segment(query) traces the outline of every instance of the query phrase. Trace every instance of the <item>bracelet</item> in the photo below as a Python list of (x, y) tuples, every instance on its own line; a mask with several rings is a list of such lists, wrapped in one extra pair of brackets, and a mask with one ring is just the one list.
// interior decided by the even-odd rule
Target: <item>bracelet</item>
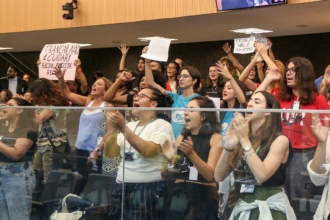
[(224, 149), (229, 152), (233, 152), (235, 150), (230, 150), (223, 146)]
[(243, 160), (246, 161), (246, 159), (252, 155), (252, 154), (256, 152), (254, 151), (252, 152), (251, 152), (244, 156), (242, 156)]

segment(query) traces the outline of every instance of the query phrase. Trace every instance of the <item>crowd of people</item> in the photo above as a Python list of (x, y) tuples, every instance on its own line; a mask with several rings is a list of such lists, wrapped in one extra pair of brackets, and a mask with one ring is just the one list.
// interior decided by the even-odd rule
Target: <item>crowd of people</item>
[[(298, 199), (311, 199), (313, 186), (325, 185), (322, 197), (313, 219), (329, 219), (330, 210), (329, 189), (329, 169), (322, 166), (327, 163), (330, 146), (327, 141), (329, 130), (328, 114), (314, 114), (286, 110), (329, 110), (328, 93), (330, 86), (330, 67), (326, 68), (324, 75), (316, 81), (312, 63), (304, 57), (293, 57), (284, 64), (275, 58), (268, 40), (268, 50), (265, 44), (255, 43), (255, 53), (246, 67), (242, 66), (231, 51), (231, 46), (227, 43), (222, 46), (227, 55), (210, 65), (206, 83), (201, 83), (201, 74), (195, 67), (187, 65), (184, 58), (180, 57), (168, 62), (166, 68), (162, 62), (138, 57), (136, 70), (125, 69), (126, 56), (130, 49), (123, 43), (119, 48), (122, 54), (118, 72), (113, 82), (105, 77), (102, 72), (95, 72), (93, 85), (89, 87), (79, 59), (74, 63), (77, 67), (75, 81), (63, 80), (66, 70), (55, 67), (53, 73), (59, 80), (53, 81), (43, 78), (32, 80), (26, 74), (24, 80), (17, 76), (18, 70), (15, 66), (9, 66), (6, 77), (0, 79), (1, 101), (5, 106), (1, 111), (2, 129), (0, 139), (0, 212), (1, 219), (30, 219), (32, 194), (36, 183), (33, 169), (43, 170), (42, 184), (52, 181), (51, 170), (64, 168), (62, 162), (56, 159), (55, 154), (65, 154), (74, 149), (74, 165), (67, 168), (79, 173), (85, 182), (91, 172), (116, 177), (116, 186), (111, 194), (113, 198), (109, 211), (109, 219), (120, 219), (122, 210), (126, 219), (277, 219), (300, 219), (299, 210), (293, 204)], [(86, 107), (80, 115), (74, 144), (69, 145), (68, 112), (56, 109), (64, 106), (69, 109), (78, 106)], [(218, 111), (212, 99), (219, 99), (220, 107), (229, 111)], [(114, 110), (113, 107), (133, 107), (131, 111)], [(37, 106), (33, 110), (23, 106)], [(145, 47), (141, 53), (146, 53), (149, 47)], [(170, 108), (166, 112), (157, 108)], [(274, 110), (283, 109), (281, 113)]]

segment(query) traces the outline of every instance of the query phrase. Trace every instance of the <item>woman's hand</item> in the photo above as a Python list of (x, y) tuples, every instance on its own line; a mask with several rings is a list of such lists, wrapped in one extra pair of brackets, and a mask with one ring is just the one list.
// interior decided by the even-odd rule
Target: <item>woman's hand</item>
[(233, 124), (236, 134), (236, 135), (238, 139), (241, 143), (242, 145), (246, 145), (241, 142), (245, 142), (249, 140), (248, 134), (249, 132), (249, 128), (248, 121), (245, 120), (242, 114), (235, 112), (234, 115)]
[(228, 42), (224, 44), (222, 48), (226, 54), (229, 54), (231, 51), (231, 47), (228, 43)]
[(126, 43), (121, 43), (119, 47), (117, 48), (121, 51), (122, 55), (123, 55), (127, 54), (129, 49), (130, 48), (126, 46)]
[(195, 153), (193, 146), (193, 142), (191, 138), (192, 137), (188, 137), (188, 139), (186, 140), (184, 140), (180, 143), (179, 148), (183, 153), (189, 157), (190, 156), (194, 153)]
[(117, 129), (118, 130), (123, 133), (125, 129), (126, 124), (125, 121), (125, 120), (122, 114), (118, 111), (114, 112), (108, 112), (107, 114), (107, 118), (109, 122), (112, 126), (113, 127)]
[(61, 68), (57, 67), (55, 67), (53, 71), (53, 73), (59, 80), (64, 79), (64, 75), (65, 75), (66, 70), (65, 68), (62, 72)]
[(282, 76), (281, 71), (278, 69), (270, 69), (267, 75), (266, 76), (266, 77), (270, 82), (275, 81), (281, 80), (280, 79)]
[(119, 79), (126, 82), (127, 82), (135, 80), (135, 77), (133, 77), (132, 73), (128, 71), (124, 71), (120, 74)]
[(254, 45), (258, 53), (263, 57), (265, 55), (267, 55), (267, 49), (265, 45), (260, 43), (257, 43), (257, 41)]
[[(142, 51), (142, 55), (143, 54), (147, 53), (148, 49), (148, 46), (145, 46)], [(151, 60), (146, 58), (145, 59), (145, 63), (149, 63), (150, 65)]]
[(226, 140), (225, 143), (225, 148), (229, 150), (233, 150), (237, 147), (238, 143), (238, 139), (235, 131), (233, 123), (234, 123), (234, 119), (232, 119), (232, 120), (227, 131), (225, 139)]
[(216, 64), (216, 68), (220, 74), (224, 77), (229, 80), (230, 78), (231, 80), (232, 76), (228, 70), (226, 66), (222, 65), (220, 61), (219, 60)]
[(91, 152), (89, 157), (88, 158), (87, 164), (88, 163), (90, 163), (95, 161), (98, 157), (99, 156), (97, 151), (95, 150)]
[(256, 52), (254, 57), (253, 60), (254, 61), (258, 63), (261, 63), (263, 60), (262, 56), (258, 53), (260, 52)]
[(173, 160), (176, 158), (174, 157), (176, 154), (176, 149), (174, 145), (175, 144), (171, 145), (169, 140), (167, 140), (163, 143), (162, 148), (162, 150), (163, 154), (167, 160), (172, 162), (173, 164)]
[(329, 118), (326, 118), (324, 123), (325, 125), (324, 127), (322, 124), (319, 115), (314, 113), (313, 115), (312, 113), (312, 126), (311, 126), (313, 134), (314, 134), (318, 141), (319, 142), (326, 143), (329, 133)]
[(74, 66), (76, 66), (76, 67), (81, 65), (81, 63), (80, 59), (76, 59), (74, 62)]

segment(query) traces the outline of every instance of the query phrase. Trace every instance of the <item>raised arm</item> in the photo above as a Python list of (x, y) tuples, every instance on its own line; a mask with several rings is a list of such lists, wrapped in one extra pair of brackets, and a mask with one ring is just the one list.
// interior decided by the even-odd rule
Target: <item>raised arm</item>
[(267, 43), (269, 47), (268, 50), (268, 54), (271, 60), (274, 61), (275, 59), (274, 52), (273, 54), (272, 47), (272, 42), (268, 39), (267, 38)]
[(223, 48), (224, 51), (227, 55), (233, 64), (236, 69), (241, 73), (244, 69), (244, 68), (239, 62), (233, 54), (231, 50), (233, 48), (227, 43), (225, 43), (222, 48)]
[(76, 94), (73, 93), (68, 89), (64, 79), (64, 74), (65, 76), (66, 69), (65, 69), (62, 71), (59, 67), (55, 67), (53, 73), (58, 78), (61, 90), (64, 97), (70, 101), (78, 105), (83, 106), (87, 105), (90, 100), (90, 98)]
[(274, 81), (278, 81), (282, 76), (280, 70), (278, 69), (272, 69), (271, 71), (270, 69), (266, 77), (261, 84), (255, 91), (255, 92), (260, 91), (266, 91), (267, 88), (270, 83)]
[(123, 71), (113, 84), (110, 87), (106, 92), (103, 97), (105, 101), (119, 103), (123, 104), (127, 103), (127, 95), (125, 95), (115, 96), (117, 91), (119, 88), (122, 82), (127, 81), (125, 82), (131, 81), (135, 79), (136, 78), (131, 76), (133, 75), (131, 73), (127, 71)]
[(258, 62), (262, 62), (263, 60), (261, 56), (257, 52), (254, 57), (248, 65), (243, 71), (240, 76), (239, 79), (245, 87), (252, 91), (255, 91), (257, 89), (257, 85), (251, 80), (248, 77), (252, 69)]
[(126, 46), (126, 43), (123, 43), (117, 48), (121, 51), (122, 55), (119, 66), (119, 70), (123, 70), (125, 68), (125, 64), (126, 58), (129, 48), (129, 47)]
[(266, 46), (260, 43), (255, 43), (255, 47), (257, 51), (262, 57), (263, 59), (266, 63), (269, 69), (277, 69), (278, 67), (276, 65), (271, 59), (268, 55), (267, 53), (267, 49)]
[(246, 102), (245, 94), (244, 93), (239, 86), (236, 81), (232, 76), (228, 70), (227, 67), (222, 65), (220, 61), (219, 60), (216, 64), (216, 67), (220, 74), (223, 75), (224, 78), (228, 79), (228, 81), (230, 81), (232, 89), (233, 89), (238, 100), (240, 104), (244, 107), (246, 107), (247, 103)]
[[(155, 84), (154, 78), (152, 72), (151, 66), (150, 62), (151, 63), (150, 59), (145, 59), (145, 74), (148, 85), (154, 88), (155, 88), (159, 89), (162, 93), (167, 94), (167, 91), (161, 86), (156, 83)], [(148, 48), (149, 47), (145, 47), (142, 52), (142, 53), (146, 53)]]
[[(287, 137), (283, 135), (276, 138), (271, 144), (269, 152), (263, 162), (256, 153), (252, 147), (249, 151), (244, 151), (245, 159), (253, 175), (258, 183), (262, 183), (268, 180), (275, 173), (282, 163), (286, 163), (289, 155), (289, 141)], [(252, 146), (248, 135), (249, 131), (249, 127), (248, 123), (241, 114), (235, 112), (234, 116), (233, 125), (235, 129), (237, 137), (242, 147), (243, 146)]]
[(80, 59), (76, 59), (78, 60), (75, 60), (74, 65), (77, 66), (76, 71), (76, 78), (78, 78), (80, 82), (81, 86), (80, 85), (80, 89), (82, 93), (82, 94), (86, 94), (88, 90), (88, 83), (84, 73), (83, 72), (81, 67), (81, 63)]

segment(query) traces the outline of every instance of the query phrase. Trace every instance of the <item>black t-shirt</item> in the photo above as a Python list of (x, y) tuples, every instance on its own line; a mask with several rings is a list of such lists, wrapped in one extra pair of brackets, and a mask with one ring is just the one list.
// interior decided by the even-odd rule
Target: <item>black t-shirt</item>
[(220, 97), (220, 99), (222, 99), (222, 95), (223, 87), (222, 87), (218, 85), (219, 86), (215, 86), (208, 88), (207, 88), (206, 84), (204, 84), (201, 89), (199, 93), (200, 95), (205, 96), (216, 97)]
[(1, 141), (5, 144), (10, 147), (14, 147), (15, 143), (16, 143), (16, 139), (21, 138), (25, 138), (29, 139), (33, 141), (33, 145), (20, 161), (15, 161), (9, 158), (0, 152), (0, 162), (5, 162), (12, 163), (26, 161), (32, 161), (32, 157), (35, 151), (34, 150), (38, 135), (37, 131), (34, 131), (31, 127), (19, 128), (17, 129), (13, 132), (9, 132), (7, 127), (5, 127), (1, 129), (2, 140)]

